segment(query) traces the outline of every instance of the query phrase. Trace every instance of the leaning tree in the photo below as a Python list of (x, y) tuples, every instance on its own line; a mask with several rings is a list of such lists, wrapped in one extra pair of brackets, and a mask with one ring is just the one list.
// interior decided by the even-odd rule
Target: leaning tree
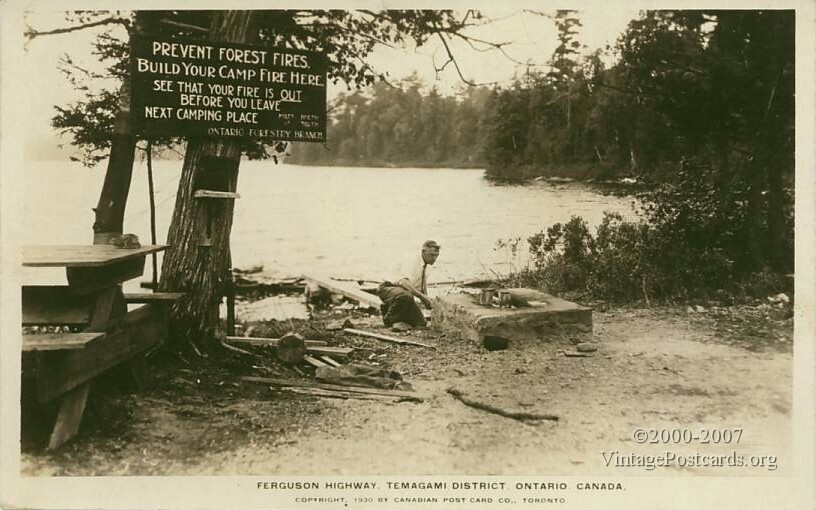
[[(83, 68), (68, 55), (64, 57), (61, 68), (82, 97), (71, 105), (59, 106), (52, 126), (72, 137), (72, 143), (81, 150), (80, 160), (90, 167), (108, 159), (108, 170), (96, 213), (94, 231), (98, 243), (113, 233), (121, 233), (124, 211), (136, 148), (141, 146), (129, 123), (129, 36), (136, 33), (212, 41), (255, 44), (279, 48), (308, 50), (325, 53), (329, 62), (328, 79), (357, 89), (383, 78), (365, 60), (378, 45), (397, 46), (409, 40), (420, 47), (434, 37), (441, 40), (448, 59), (436, 68), (438, 72), (451, 64), (467, 84), (451, 50), (450, 41), (459, 39), (474, 47), (501, 50), (502, 44), (472, 38), (466, 33), (468, 27), (488, 22), (476, 11), (465, 12), (418, 10), (405, 11), (289, 10), (247, 11), (147, 11), (125, 12), (88, 11), (67, 13), (68, 27), (49, 31), (27, 30), (28, 38), (103, 26), (124, 26), (126, 31), (104, 31), (94, 42), (94, 52), (105, 65), (104, 73)], [(150, 139), (154, 147), (175, 150), (186, 145), (177, 197), (167, 240), (168, 248), (164, 256), (160, 289), (186, 292), (185, 297), (173, 307), (170, 336), (177, 347), (189, 345), (207, 348), (214, 335), (218, 321), (217, 311), (229, 269), (229, 240), (233, 216), (233, 201), (227, 201), (212, 211), (211, 247), (203, 251), (193, 237), (196, 209), (193, 202), (193, 185), (205, 159), (212, 156), (238, 164), (242, 155), (255, 159), (269, 157), (273, 143), (262, 140), (234, 140), (214, 138), (186, 139)], [(100, 86), (100, 82), (112, 80), (116, 85)]]

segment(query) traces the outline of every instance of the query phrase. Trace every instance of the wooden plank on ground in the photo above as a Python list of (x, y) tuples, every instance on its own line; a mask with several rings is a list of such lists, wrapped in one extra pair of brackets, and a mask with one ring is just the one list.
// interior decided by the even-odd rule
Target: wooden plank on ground
[(397, 398), (404, 398), (422, 401), (425, 397), (416, 393), (398, 390), (391, 390), (367, 387), (338, 385), (332, 384), (290, 379), (268, 378), (262, 377), (246, 376), (241, 379), (248, 382), (280, 386), (286, 386), (316, 388), (331, 390), (345, 391), (375, 395), (382, 395), (391, 396)]
[(378, 308), (382, 305), (381, 299), (377, 296), (366, 292), (360, 289), (356, 283), (333, 280), (331, 278), (312, 275), (302, 275), (307, 279), (333, 292), (341, 294), (360, 303), (362, 305)]
[(81, 333), (62, 333), (30, 334), (23, 335), (23, 342), (22, 349), (24, 352), (35, 351), (53, 351), (83, 349), (92, 341), (105, 336), (105, 333), (97, 332), (85, 332)]
[[(230, 342), (261, 346), (271, 346), (276, 347), (278, 344), (280, 339), (274, 338), (248, 337), (232, 336), (226, 336), (226, 340)], [(311, 347), (324, 347), (328, 345), (326, 341), (310, 340), (305, 340), (305, 342), (307, 349)]]
[(414, 341), (399, 338), (381, 334), (349, 328), (345, 328), (343, 331), (350, 334), (378, 339), (384, 341), (392, 343), (419, 346), (433, 349), (437, 348), (432, 345)]
[(307, 353), (320, 356), (329, 355), (331, 356), (346, 357), (355, 350), (354, 348), (342, 347), (331, 347), (317, 346), (309, 347), (307, 343)]
[(323, 356), (319, 356), (319, 359), (331, 366), (336, 367), (342, 366), (340, 365), (342, 364), (329, 357), (330, 356), (321, 355)]
[(324, 367), (329, 366), (328, 364), (320, 360), (309, 355), (304, 355), (303, 357), (303, 361), (317, 368), (318, 367)]

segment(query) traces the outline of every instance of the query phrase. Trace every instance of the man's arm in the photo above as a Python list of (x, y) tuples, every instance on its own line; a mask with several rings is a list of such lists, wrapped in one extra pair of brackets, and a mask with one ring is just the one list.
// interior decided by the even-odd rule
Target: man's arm
[(431, 309), (432, 307), (432, 302), (429, 297), (413, 286), (408, 278), (403, 278), (397, 282), (401, 287), (408, 291), (414, 296), (418, 298), (423, 304), (426, 308)]

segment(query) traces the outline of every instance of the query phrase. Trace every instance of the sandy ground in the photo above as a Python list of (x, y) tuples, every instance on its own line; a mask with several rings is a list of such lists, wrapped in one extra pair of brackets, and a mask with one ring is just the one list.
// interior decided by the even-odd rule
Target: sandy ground
[[(772, 323), (772, 328), (757, 332), (679, 309), (596, 311), (594, 337), (600, 349), (588, 358), (565, 357), (558, 352), (568, 344), (544, 343), (517, 345), (506, 351), (488, 352), (478, 345), (435, 333), (412, 333), (412, 337), (438, 346), (437, 350), (384, 343), (340, 334), (329, 338), (331, 344), (364, 347), (352, 362), (381, 364), (401, 373), (426, 400), (420, 403), (333, 399), (290, 394), (239, 380), (242, 375), (298, 377), (274, 362), (272, 351), (255, 348), (253, 357), (234, 353), (218, 366), (199, 360), (157, 366), (158, 382), (152, 389), (134, 393), (99, 383), (92, 394), (80, 437), (55, 452), (43, 452), (40, 437), (24, 438), (22, 468), (25, 475), (237, 475), (260, 474), (346, 475), (355, 474), (565, 474), (634, 475), (678, 473), (784, 475), (791, 461), (791, 320)], [(660, 454), (668, 451), (680, 456), (744, 454), (745, 462), (763, 463), (766, 467), (616, 467), (617, 459), (633, 454)], [(559, 421), (522, 422), (466, 406), (445, 391), (453, 386), (472, 398), (507, 410), (558, 415)], [(632, 435), (637, 428), (689, 430), (696, 437), (688, 444), (637, 444)], [(355, 319), (363, 329), (375, 329), (377, 318)], [(725, 428), (731, 444), (713, 444)]]

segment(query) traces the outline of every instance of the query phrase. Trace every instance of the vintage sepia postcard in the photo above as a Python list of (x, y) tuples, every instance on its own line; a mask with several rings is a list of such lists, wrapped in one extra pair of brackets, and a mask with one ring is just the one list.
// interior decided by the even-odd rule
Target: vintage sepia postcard
[(1, 347), (0, 508), (355, 509), (812, 509), (814, 501), (814, 282), (814, 3), (805, 1), (755, 2), (395, 2), (187, 1), (63, 2), (11, 0), (0, 4), (0, 195)]

